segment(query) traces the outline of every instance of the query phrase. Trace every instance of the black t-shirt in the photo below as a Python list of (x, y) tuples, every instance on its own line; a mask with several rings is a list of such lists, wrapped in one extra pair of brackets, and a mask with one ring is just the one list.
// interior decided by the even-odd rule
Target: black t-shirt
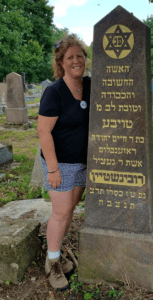
[[(90, 77), (83, 77), (83, 100), (87, 102), (87, 106), (84, 110), (80, 105), (81, 101), (74, 98), (71, 92), (66, 84), (62, 78), (58, 79), (45, 89), (41, 99), (40, 104), (39, 114), (43, 116), (49, 117), (58, 116), (58, 119), (52, 131), (52, 135), (54, 140), (56, 154), (58, 162), (67, 163), (86, 163), (87, 155), (88, 133), (89, 116), (90, 84), (91, 82)], [(42, 151), (41, 152), (41, 156), (44, 158)]]

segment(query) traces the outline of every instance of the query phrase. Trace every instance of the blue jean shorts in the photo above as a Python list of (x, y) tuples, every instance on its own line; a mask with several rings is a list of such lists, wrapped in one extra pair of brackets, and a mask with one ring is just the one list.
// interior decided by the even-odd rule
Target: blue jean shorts
[(59, 191), (63, 192), (64, 191), (68, 191), (72, 190), (75, 186), (81, 187), (85, 187), (86, 181), (86, 165), (82, 163), (70, 164), (72, 163), (58, 163), (59, 168), (61, 173), (62, 181), (62, 182), (58, 188), (54, 189), (50, 186), (47, 180), (48, 172), (46, 161), (41, 157), (41, 160), (43, 169), (45, 185), (46, 190)]

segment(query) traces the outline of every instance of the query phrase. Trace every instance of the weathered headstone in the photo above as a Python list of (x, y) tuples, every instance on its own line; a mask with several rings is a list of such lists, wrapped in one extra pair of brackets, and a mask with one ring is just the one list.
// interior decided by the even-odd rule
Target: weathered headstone
[(35, 161), (33, 169), (31, 178), (30, 185), (34, 187), (41, 187), (41, 188), (45, 186), (45, 184), (44, 179), (42, 166), (40, 154), (41, 147), (39, 143), (37, 153), (35, 159)]
[(6, 107), (7, 107), (6, 104), (6, 83), (0, 83), (0, 114), (3, 114)]
[(0, 234), (0, 283), (4, 283), (5, 281), (9, 281), (16, 284), (20, 281), (26, 270), (32, 262), (37, 256), (37, 255), (40, 250), (42, 245), (40, 239), (38, 239), (38, 235), (40, 226), (39, 222), (34, 220), (20, 219), (14, 220), (5, 216), (4, 218), (0, 219), (0, 225), (1, 229)]
[(0, 83), (0, 105), (3, 104), (1, 105), (5, 105), (6, 93), (6, 83)]
[(152, 120), (151, 93), (150, 50), (150, 29), (121, 6), (118, 6), (94, 26), (93, 59), (90, 119), (86, 193), (85, 226), (80, 233), (79, 280), (95, 282), (100, 279), (111, 280), (128, 280), (146, 288), (153, 289), (153, 219), (152, 210), (153, 206), (152, 145)]
[(16, 73), (12, 72), (6, 76), (7, 90), (7, 104), (6, 115), (6, 119), (8, 123), (17, 124), (24, 124), (28, 123), (27, 114), (27, 108), (25, 108), (24, 92), (23, 87), (22, 76)]
[(38, 88), (33, 84), (28, 84), (27, 87), (29, 89), (36, 90)]
[(46, 87), (52, 84), (52, 82), (48, 79), (45, 80), (41, 82), (42, 87), (42, 91), (41, 95), (42, 95)]
[(3, 164), (9, 163), (13, 161), (13, 156), (12, 145), (8, 144), (3, 142), (4, 143), (0, 143), (0, 166), (5, 165)]

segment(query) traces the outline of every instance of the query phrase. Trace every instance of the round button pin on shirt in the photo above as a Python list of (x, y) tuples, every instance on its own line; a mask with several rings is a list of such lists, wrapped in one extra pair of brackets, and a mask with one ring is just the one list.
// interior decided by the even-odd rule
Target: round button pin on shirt
[(86, 100), (85, 102), (84, 100), (80, 102), (80, 105), (82, 109), (85, 109), (87, 106)]

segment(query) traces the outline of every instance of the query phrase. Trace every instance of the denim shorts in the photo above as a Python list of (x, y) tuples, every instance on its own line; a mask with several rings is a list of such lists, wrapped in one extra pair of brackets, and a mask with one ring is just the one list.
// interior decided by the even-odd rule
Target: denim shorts
[(82, 163), (70, 164), (72, 163), (58, 163), (59, 168), (61, 173), (62, 181), (62, 182), (58, 188), (54, 189), (50, 186), (47, 180), (48, 172), (46, 161), (41, 157), (41, 159), (44, 175), (45, 186), (46, 190), (59, 191), (68, 191), (72, 190), (75, 186), (81, 187), (85, 187), (86, 181), (86, 165)]

